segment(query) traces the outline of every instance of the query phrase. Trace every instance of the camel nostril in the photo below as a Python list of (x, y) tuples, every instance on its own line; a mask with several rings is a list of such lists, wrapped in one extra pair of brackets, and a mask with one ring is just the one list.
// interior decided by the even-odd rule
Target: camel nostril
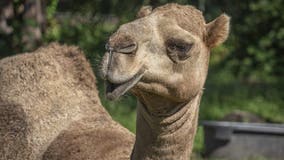
[(112, 52), (114, 49), (115, 48), (111, 47), (109, 43), (106, 43), (105, 46), (106, 51), (108, 52)]

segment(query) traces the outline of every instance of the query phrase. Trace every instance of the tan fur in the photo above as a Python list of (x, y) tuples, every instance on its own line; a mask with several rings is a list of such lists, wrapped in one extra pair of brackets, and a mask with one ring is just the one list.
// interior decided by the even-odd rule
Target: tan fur
[(206, 39), (208, 47), (212, 48), (222, 43), (227, 39), (229, 32), (229, 23), (230, 19), (226, 14), (222, 14), (212, 22), (206, 25), (207, 34)]
[(26, 53), (0, 60), (0, 160), (38, 160), (42, 159), (49, 160), (75, 160), (104, 159), (108, 160), (117, 159), (128, 159), (133, 145), (134, 137), (130, 132), (112, 120), (110, 116), (101, 105), (96, 87), (96, 80), (89, 63), (88, 63), (83, 54), (77, 47), (63, 46), (56, 44), (53, 44), (39, 49), (31, 53)]
[(193, 33), (200, 37), (203, 37), (206, 31), (205, 30), (205, 21), (201, 11), (197, 10), (195, 7), (186, 5), (186, 6), (179, 5), (177, 4), (172, 3), (170, 4), (169, 4), (156, 8), (153, 13), (155, 14), (156, 13), (159, 15), (166, 16), (167, 18), (171, 18), (175, 20), (178, 26), (189, 32)]
[[(140, 77), (130, 91), (138, 98), (137, 117), (136, 139), (131, 159), (136, 160), (155, 160), (159, 159), (168, 160), (184, 160), (188, 159), (190, 155), (197, 126), (198, 114), (198, 108), (207, 74), (210, 52), (211, 48), (225, 41), (227, 37), (229, 28), (229, 18), (223, 15), (211, 23), (206, 24), (201, 12), (191, 6), (184, 6), (176, 4), (168, 4), (155, 9), (150, 13), (148, 9), (146, 14), (139, 14), (139, 19), (132, 21), (121, 26), (109, 39), (108, 45), (111, 50), (105, 54), (102, 64), (102, 76), (113, 86), (121, 84), (128, 84), (131, 79)], [(129, 44), (136, 45), (137, 50), (131, 50), (125, 43)], [(117, 92), (113, 92), (109, 91), (111, 98), (120, 96)], [(128, 53), (120, 52), (121, 48), (133, 51)]]

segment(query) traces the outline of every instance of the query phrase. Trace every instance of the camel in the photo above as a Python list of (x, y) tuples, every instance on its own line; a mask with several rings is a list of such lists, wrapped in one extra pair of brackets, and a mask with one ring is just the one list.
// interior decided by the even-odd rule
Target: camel
[(0, 60), (0, 160), (87, 160), (98, 159), (102, 160), (129, 159), (134, 142), (134, 135), (126, 129), (114, 121), (101, 104), (96, 87), (96, 79), (89, 64), (84, 55), (77, 47), (61, 45), (54, 43), (30, 53), (26, 53), (6, 58)]
[(144, 7), (139, 11), (138, 18), (131, 22), (121, 25), (115, 33), (111, 35), (106, 46), (107, 51), (103, 57), (101, 73), (106, 82), (106, 97), (111, 100), (116, 100), (128, 91), (138, 98), (137, 112), (136, 136), (133, 150), (131, 156), (131, 160), (184, 160), (189, 159), (191, 152), (197, 127), (199, 106), (208, 70), (208, 66), (210, 54), (210, 50), (214, 47), (219, 45), (227, 39), (229, 31), (229, 16), (222, 14), (210, 23), (206, 23), (201, 11), (191, 6), (185, 6), (171, 3), (161, 6), (153, 10), (149, 7)]
[(111, 101), (117, 99), (128, 91), (134, 94), (138, 100), (136, 137), (123, 127), (114, 121), (101, 105), (95, 83), (96, 79), (88, 62), (78, 48), (53, 44), (39, 49), (33, 52), (5, 58), (0, 61), (0, 160), (83, 160), (100, 159), (104, 160), (125, 159), (141, 160), (158, 159), (189, 159), (196, 130), (198, 115), (198, 109), (208, 68), (210, 49), (224, 42), (228, 36), (229, 28), (229, 16), (222, 15), (213, 21), (206, 24), (201, 12), (190, 6), (183, 6), (176, 4), (169, 4), (152, 10), (151, 7), (143, 7), (139, 12), (137, 20), (123, 25), (111, 36), (107, 45), (107, 52), (102, 61), (102, 75), (107, 82), (106, 95)]

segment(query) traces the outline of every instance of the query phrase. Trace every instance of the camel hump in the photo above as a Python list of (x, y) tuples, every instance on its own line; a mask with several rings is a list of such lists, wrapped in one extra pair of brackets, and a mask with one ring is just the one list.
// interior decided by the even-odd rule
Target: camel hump
[(61, 45), (54, 43), (30, 53), (25, 53), (10, 57), (0, 60), (0, 160), (5, 160), (9, 159), (18, 160), (22, 160), (39, 159), (50, 144), (57, 136), (73, 122), (89, 115), (94, 117), (103, 116), (104, 119), (111, 120), (110, 116), (101, 105), (96, 86), (96, 79), (91, 68), (82, 51), (76, 47), (72, 46)]

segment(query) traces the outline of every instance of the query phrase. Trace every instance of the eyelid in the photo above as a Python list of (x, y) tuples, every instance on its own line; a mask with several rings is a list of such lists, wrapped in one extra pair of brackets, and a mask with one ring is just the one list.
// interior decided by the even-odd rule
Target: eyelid
[(171, 38), (167, 40), (166, 39), (166, 44), (173, 43), (177, 44), (178, 43), (183, 44), (187, 45), (185, 44), (190, 44), (194, 42), (190, 42), (180, 39)]
[(183, 52), (186, 52), (190, 50), (192, 48), (193, 44), (194, 43), (189, 43), (182, 40), (174, 39), (170, 39), (166, 41), (166, 45), (167, 49), (172, 50), (171, 46), (172, 47), (175, 47), (177, 49), (187, 49)]
[(125, 44), (121, 44), (119, 47), (119, 49), (122, 49), (131, 47), (135, 47), (137, 45), (134, 43), (123, 43)]

